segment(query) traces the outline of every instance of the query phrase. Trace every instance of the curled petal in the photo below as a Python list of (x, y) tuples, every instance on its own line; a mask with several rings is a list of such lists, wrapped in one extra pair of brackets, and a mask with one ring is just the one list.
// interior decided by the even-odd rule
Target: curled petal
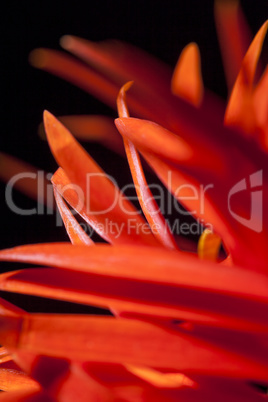
[[(177, 246), (170, 230), (150, 190), (146, 181), (139, 155), (135, 147), (131, 141), (124, 137), (124, 145), (133, 180), (140, 204), (144, 214), (156, 238), (166, 247), (172, 249), (176, 249)], [(125, 93), (133, 83), (129, 82), (122, 87), (117, 98), (118, 111), (120, 117), (129, 117), (129, 115), (125, 99)]]

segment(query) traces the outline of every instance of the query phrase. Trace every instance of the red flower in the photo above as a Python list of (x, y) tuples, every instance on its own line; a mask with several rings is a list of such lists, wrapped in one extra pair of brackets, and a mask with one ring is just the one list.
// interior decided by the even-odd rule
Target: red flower
[[(216, 14), (226, 65), (227, 80), (232, 89), (223, 122), (221, 102), (203, 90), (198, 47), (194, 44), (188, 45), (182, 53), (172, 78), (172, 95), (169, 91), (167, 69), (138, 50), (117, 42), (94, 44), (75, 37), (63, 37), (62, 46), (81, 58), (85, 64), (63, 53), (43, 49), (34, 51), (31, 57), (32, 64), (71, 81), (114, 107), (116, 96), (119, 116), (114, 123), (122, 136), (133, 180), (144, 218), (113, 182), (79, 144), (65, 126), (47, 111), (44, 115), (44, 124), (51, 150), (60, 166), (52, 178), (56, 201), (72, 244), (56, 243), (23, 246), (1, 251), (0, 260), (19, 261), (43, 266), (0, 274), (0, 289), (15, 292), (105, 307), (113, 311), (114, 317), (49, 314), (29, 314), (2, 299), (0, 340), (2, 345), (1, 356), (2, 389), (13, 389), (2, 400), (72, 400), (183, 401), (263, 401), (264, 397), (255, 385), (265, 388), (268, 384), (268, 287), (266, 246), (268, 234), (267, 213), (261, 209), (267, 203), (267, 134), (268, 74), (267, 67), (261, 78), (256, 77), (256, 67), (268, 24), (264, 24), (255, 37), (242, 61), (244, 40), (225, 43), (226, 33), (222, 21), (232, 28), (234, 35), (242, 26), (234, 17), (238, 10), (231, 4), (216, 3)], [(200, 237), (197, 254), (182, 251), (171, 227), (167, 224), (147, 184), (140, 158), (140, 154), (176, 199), (201, 222), (214, 231), (206, 229)], [(110, 120), (106, 118), (73, 116), (61, 120), (82, 138), (90, 131), (120, 152), (120, 140)], [(76, 210), (87, 223), (109, 244), (94, 243), (78, 223), (68, 206)], [(217, 257), (222, 242), (227, 256), (221, 263)], [(249, 184), (251, 188), (251, 206), (247, 201), (244, 191)], [(126, 96), (130, 78), (135, 83)], [(139, 118), (129, 117), (127, 103), (131, 113)], [(19, 371), (17, 364), (29, 377)]]

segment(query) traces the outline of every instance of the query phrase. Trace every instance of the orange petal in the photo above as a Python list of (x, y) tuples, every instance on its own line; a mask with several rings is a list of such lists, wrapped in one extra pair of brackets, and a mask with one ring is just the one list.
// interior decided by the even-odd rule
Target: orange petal
[(84, 196), (80, 189), (76, 185), (72, 184), (62, 168), (58, 168), (51, 180), (52, 180), (53, 185), (57, 191), (68, 203), (72, 208), (75, 211), (105, 240), (112, 243), (115, 233), (107, 231), (106, 227), (100, 219), (93, 214), (89, 213), (84, 202)]
[[(106, 116), (96, 115), (72, 115), (68, 116), (61, 116), (57, 119), (64, 124), (68, 130), (70, 130), (77, 139), (84, 141), (95, 141), (116, 152), (120, 154), (120, 155), (124, 155), (124, 152), (122, 139), (114, 125), (114, 119), (110, 118)], [(46, 137), (44, 129), (43, 124), (41, 124), (39, 130), (40, 135), (42, 138)]]
[[(142, 208), (144, 214), (151, 228), (153, 233), (160, 243), (166, 247), (172, 249), (176, 249), (177, 246), (170, 230), (150, 190), (146, 181), (139, 155), (133, 143), (126, 138), (124, 138), (124, 144), (128, 161), (139, 202)], [(125, 93), (133, 83), (129, 82), (122, 87), (119, 93), (117, 100), (118, 111), (120, 117), (129, 117), (129, 115), (125, 99), (126, 95)]]
[[(106, 237), (109, 241), (117, 243), (123, 243), (136, 242), (144, 244), (155, 244), (156, 241), (151, 232), (144, 230), (144, 226), (145, 222), (134, 207), (124, 196), (119, 190), (114, 180), (109, 178), (85, 151), (66, 128), (52, 115), (48, 112), (44, 112), (44, 122), (50, 147), (59, 165), (63, 168), (71, 182), (75, 184), (81, 208), (86, 208), (86, 212), (89, 217), (91, 216), (96, 223), (95, 226), (99, 226), (102, 233), (106, 233)], [(56, 188), (61, 193), (59, 187)]]
[(200, 55), (198, 46), (194, 43), (189, 43), (183, 50), (180, 56), (174, 71), (172, 79), (171, 86), (172, 91), (175, 95), (179, 96), (194, 105), (198, 106), (202, 103), (204, 89), (203, 84), (201, 72), (201, 68)]
[(12, 360), (12, 358), (10, 354), (4, 347), (0, 347), (0, 364), (7, 362)]
[(180, 320), (186, 320), (196, 323), (201, 323), (208, 327), (232, 328), (250, 332), (255, 331), (261, 332), (267, 329), (268, 323), (265, 314), (267, 308), (265, 303), (254, 301), (254, 310), (252, 302), (230, 295), (219, 296), (219, 294), (213, 295), (206, 290), (202, 291), (198, 289), (185, 289), (179, 285), (159, 284), (155, 282), (138, 284), (138, 282), (127, 279), (109, 277), (100, 277), (96, 275), (90, 275), (80, 272), (72, 272), (65, 270), (46, 269), (42, 268), (33, 269), (1, 274), (0, 279), (0, 290), (26, 294), (84, 304), (97, 306), (115, 311), (124, 311), (119, 316), (135, 315), (142, 320), (147, 317), (165, 318), (171, 321), (175, 319)]
[(199, 166), (199, 169), (210, 169), (213, 165), (214, 170), (222, 172), (225, 168), (219, 157), (214, 145), (216, 143), (201, 140), (201, 134), (199, 135), (199, 139), (192, 140), (192, 131), (188, 139), (187, 137), (188, 133), (186, 128), (185, 132), (182, 132), (182, 137), (175, 134), (154, 122), (135, 118), (130, 118), (122, 117), (115, 120), (115, 123), (122, 136), (128, 138), (140, 150), (148, 151), (157, 155), (169, 161), (176, 162), (187, 167)]
[(229, 102), (226, 110), (225, 119), (225, 124), (236, 127), (248, 134), (255, 135), (256, 127), (256, 114), (253, 108), (252, 94), (255, 75), (258, 61), (266, 34), (268, 26), (268, 21), (266, 21), (256, 35), (243, 60), (241, 68), (233, 88)]
[[(178, 330), (173, 331), (153, 324), (130, 319), (100, 318), (80, 316), (49, 314), (33, 314), (28, 318), (24, 318), (23, 326), (19, 340), (15, 340), (11, 329), (1, 329), (0, 338), (7, 344), (19, 350), (32, 352), (47, 356), (62, 357), (80, 361), (89, 361), (125, 364), (154, 367), (157, 361), (157, 367), (182, 371), (186, 374), (190, 373), (211, 374), (232, 378), (252, 378), (259, 381), (267, 380), (267, 366), (256, 358), (241, 355), (231, 350), (226, 350), (215, 343), (202, 340)], [(64, 342), (61, 341), (64, 335)]]
[(253, 93), (253, 105), (256, 116), (256, 123), (257, 127), (260, 131), (258, 140), (263, 149), (267, 152), (268, 148), (268, 117), (267, 113), (268, 107), (268, 66), (266, 69), (262, 77), (259, 81)]
[(0, 367), (0, 389), (3, 391), (9, 391), (18, 390), (22, 391), (27, 390), (32, 391), (39, 390), (40, 388), (39, 384), (24, 373), (20, 371), (11, 369), (1, 369)]
[(199, 260), (196, 256), (181, 252), (155, 248), (149, 248), (142, 246), (124, 246), (110, 247), (109, 245), (97, 244), (93, 247), (76, 246), (66, 243), (43, 244), (22, 246), (0, 251), (0, 261), (17, 261), (42, 264), (67, 269), (88, 272), (100, 275), (106, 275), (137, 280), (151, 281), (201, 289), (209, 289), (219, 292), (233, 293), (248, 298), (254, 297), (259, 300), (268, 301), (266, 276), (238, 267), (228, 267), (222, 266), (217, 270), (214, 263)]
[(179, 373), (163, 373), (154, 369), (143, 367), (132, 366), (128, 365), (130, 366), (126, 366), (129, 371), (148, 382), (157, 387), (162, 388), (174, 388), (189, 387), (193, 388), (193, 387), (197, 386), (191, 379), (183, 374)]
[[(61, 52), (48, 49), (35, 49), (30, 55), (30, 63), (35, 67), (45, 70), (68, 81), (93, 95), (95, 97), (113, 108), (116, 106), (116, 99), (120, 86), (94, 70), (75, 59)], [(164, 117), (165, 111), (161, 113), (162, 105), (158, 107), (155, 104), (156, 110), (152, 107), (151, 98), (149, 95), (143, 102), (143, 94), (135, 94), (135, 96), (131, 96), (129, 101), (131, 109), (135, 113), (142, 116), (147, 116), (147, 118), (154, 119), (159, 114), (164, 121), (168, 120)], [(166, 105), (164, 109), (168, 109)]]
[(79, 244), (90, 245), (94, 244), (93, 242), (83, 229), (79, 224), (72, 214), (67, 205), (55, 187), (54, 189), (54, 193), (56, 201), (60, 214), (62, 218), (67, 232), (70, 239), (73, 244)]
[[(121, 85), (117, 84), (106, 77), (75, 59), (60, 52), (47, 49), (35, 49), (30, 56), (30, 61), (34, 67), (43, 69), (65, 79), (90, 93), (110, 106), (114, 108), (116, 105), (116, 98)], [(204, 122), (200, 123), (198, 116), (192, 117), (192, 110), (185, 107), (181, 100), (171, 95), (169, 88), (169, 83), (162, 80), (157, 73), (157, 79), (153, 78), (156, 91), (153, 96), (142, 89), (138, 91), (134, 88), (129, 97), (129, 106), (131, 113), (156, 122), (175, 132), (180, 132), (188, 125), (189, 121), (195, 126), (195, 130), (199, 131)], [(143, 80), (148, 88), (149, 77), (153, 77), (153, 71), (157, 68), (154, 60), (147, 61), (147, 57), (141, 57), (146, 63), (140, 63), (139, 60), (133, 64), (139, 77), (145, 72)], [(113, 43), (108, 43), (105, 49), (115, 57), (121, 57), (126, 60), (128, 65), (133, 56), (133, 52), (138, 54), (141, 52), (136, 49), (130, 51), (128, 47), (123, 45), (123, 57), (121, 44), (117, 45)], [(216, 132), (211, 127), (212, 121), (216, 116), (218, 119), (218, 113), (211, 115), (211, 102), (202, 109), (202, 116), (205, 112), (209, 117), (210, 129), (214, 133)], [(214, 108), (218, 109), (216, 105), (218, 102), (213, 100)], [(157, 102), (152, 102), (152, 97), (157, 98)], [(131, 74), (129, 79), (133, 79), (134, 74)]]
[(113, 80), (117, 82), (120, 87), (125, 81), (134, 80), (138, 87), (144, 92), (165, 95), (168, 91), (168, 85), (171, 73), (168, 66), (145, 52), (129, 44), (113, 40), (96, 43), (78, 37), (66, 35), (62, 37), (60, 42), (63, 48), (74, 54)]
[(229, 90), (230, 92), (232, 88), (240, 68), (242, 61), (251, 41), (251, 34), (238, 0), (215, 0), (215, 10), (214, 8), (217, 32), (221, 50), (225, 73), (225, 74)]
[(13, 316), (15, 317), (26, 314), (25, 313), (25, 311), (11, 303), (7, 301), (2, 298), (0, 298), (0, 315), (7, 315), (13, 317)]

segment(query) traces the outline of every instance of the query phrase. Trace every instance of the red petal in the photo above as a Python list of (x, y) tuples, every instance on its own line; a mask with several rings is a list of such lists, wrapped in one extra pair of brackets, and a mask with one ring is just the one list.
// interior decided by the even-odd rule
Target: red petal
[(83, 60), (114, 81), (120, 86), (129, 80), (133, 80), (139, 89), (146, 93), (165, 96), (168, 91), (171, 72), (168, 66), (153, 57), (140, 49), (125, 43), (117, 41), (107, 41), (96, 43), (78, 37), (66, 35), (61, 38), (61, 44), (64, 49), (69, 51), (79, 57)]
[(226, 78), (230, 92), (232, 88), (240, 68), (242, 61), (251, 41), (251, 34), (238, 0), (233, 1), (217, 0), (215, 3), (215, 19), (218, 37), (220, 44)]

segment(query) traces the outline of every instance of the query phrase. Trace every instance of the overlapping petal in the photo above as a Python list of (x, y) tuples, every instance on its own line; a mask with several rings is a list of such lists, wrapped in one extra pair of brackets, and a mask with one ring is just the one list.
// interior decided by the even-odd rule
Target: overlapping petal
[[(115, 123), (122, 137), (140, 204), (148, 224), (111, 179), (82, 148), (67, 129), (51, 113), (45, 112), (45, 127), (50, 147), (60, 167), (52, 178), (56, 201), (72, 244), (60, 243), (30, 245), (0, 251), (0, 261), (34, 263), (42, 267), (0, 274), (0, 290), (102, 307), (116, 313), (116, 317), (100, 317), (65, 314), (30, 314), (1, 298), (0, 305), (0, 341), (4, 346), (0, 351), (1, 387), (11, 392), (1, 396), (3, 400), (87, 401), (89, 395), (92, 400), (164, 401), (260, 401), (265, 399), (249, 383), (256, 383), (260, 388), (268, 385), (267, 309), (268, 301), (267, 253), (268, 217), (262, 206), (268, 202), (267, 161), (267, 67), (260, 79), (257, 73), (257, 64), (268, 23), (263, 24), (246, 54), (248, 30), (238, 3), (218, 0), (214, 7), (229, 89), (238, 73), (225, 116), (225, 128), (222, 123), (222, 104), (203, 89), (199, 51), (195, 44), (188, 45), (183, 51), (174, 73), (171, 86), (174, 96), (170, 92), (171, 73), (168, 68), (134, 47), (115, 41), (94, 43), (72, 36), (63, 37), (60, 45), (83, 61), (60, 52), (44, 49), (35, 50), (31, 56), (32, 64), (68, 80), (115, 108), (118, 91), (129, 80), (135, 80), (126, 104), (125, 94), (128, 84), (120, 90), (117, 103), (119, 116)], [(200, 237), (197, 255), (179, 251), (170, 231), (148, 187), (139, 153), (145, 159), (166, 187), (187, 210), (205, 225), (212, 225), (215, 233), (206, 229)], [(98, 116), (62, 117), (63, 123), (81, 139), (95, 139), (120, 153), (122, 142), (109, 119)], [(93, 244), (74, 216), (75, 210), (103, 239), (112, 244)], [(4, 179), (26, 169), (23, 165), (13, 160)], [(223, 262), (218, 261), (219, 249), (223, 243), (227, 256)], [(251, 205), (245, 198), (244, 192), (250, 184)], [(10, 159), (1, 155), (0, 163), (5, 169)], [(27, 192), (33, 195), (33, 186), (26, 181)], [(263, 204), (256, 208), (254, 202), (260, 195)], [(226, 37), (231, 34), (235, 39), (226, 45)], [(159, 230), (153, 234), (153, 226), (157, 222)]]

